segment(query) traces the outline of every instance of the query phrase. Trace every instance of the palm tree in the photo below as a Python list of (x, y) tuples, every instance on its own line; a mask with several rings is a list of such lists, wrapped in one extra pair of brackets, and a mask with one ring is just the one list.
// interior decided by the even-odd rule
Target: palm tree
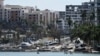
[(94, 24), (96, 22), (93, 22), (95, 18), (95, 16), (94, 12), (91, 12), (90, 14), (90, 18), (89, 19), (90, 23)]
[(57, 38), (59, 42), (60, 45), (61, 41), (60, 39), (61, 37), (61, 31), (57, 29), (57, 27), (53, 24), (49, 24), (51, 25), (47, 25), (49, 26), (47, 27), (49, 31), (48, 32), (49, 36), (53, 37), (55, 41), (56, 37)]
[(50, 30), (50, 35), (53, 37), (55, 38), (53, 39), (57, 38), (60, 44), (61, 40), (60, 42), (61, 32), (55, 28), (54, 28)]
[(73, 29), (72, 32), (72, 36), (76, 37), (80, 37), (82, 39), (87, 43), (89, 44), (89, 42), (90, 44), (92, 40), (95, 41), (99, 42), (100, 40), (99, 36), (100, 32), (100, 27), (96, 26), (93, 24), (83, 24), (79, 26), (78, 27)]
[(37, 24), (33, 23), (31, 26), (32, 30), (32, 32), (36, 35), (38, 39), (41, 38), (42, 38), (43, 27)]
[(68, 17), (70, 18), (66, 19), (68, 23), (69, 27), (69, 35), (71, 32), (71, 27), (73, 23), (70, 16)]
[(82, 22), (83, 23), (88, 19), (86, 18), (87, 16), (87, 11), (86, 10), (82, 10), (81, 12)]
[(22, 30), (22, 29), (18, 27), (16, 29), (15, 35), (14, 33), (15, 37), (14, 40), (16, 44), (19, 44), (21, 41), (22, 39), (18, 36), (21, 34)]

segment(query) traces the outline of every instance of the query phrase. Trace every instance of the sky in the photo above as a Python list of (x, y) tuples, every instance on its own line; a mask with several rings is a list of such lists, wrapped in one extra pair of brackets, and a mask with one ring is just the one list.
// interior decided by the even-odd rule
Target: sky
[(5, 6), (7, 4), (13, 5), (17, 5), (28, 6), (34, 6), (32, 7), (38, 6), (36, 7), (42, 10), (47, 9), (60, 11), (64, 11), (65, 9), (65, 5), (79, 5), (83, 2), (88, 2), (90, 0), (5, 0), (4, 2)]

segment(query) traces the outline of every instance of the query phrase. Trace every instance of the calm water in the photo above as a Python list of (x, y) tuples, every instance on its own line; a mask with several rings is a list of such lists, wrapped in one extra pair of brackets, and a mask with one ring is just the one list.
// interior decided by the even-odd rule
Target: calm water
[(62, 52), (40, 52), (40, 54), (38, 54), (35, 52), (0, 52), (0, 56), (100, 56), (100, 54), (92, 54), (80, 53), (67, 54), (65, 54)]

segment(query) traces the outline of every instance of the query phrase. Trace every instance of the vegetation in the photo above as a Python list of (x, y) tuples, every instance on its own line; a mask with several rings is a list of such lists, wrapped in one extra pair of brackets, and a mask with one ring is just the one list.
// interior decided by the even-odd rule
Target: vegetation
[(83, 24), (87, 19), (87, 11), (86, 10), (82, 10), (81, 12), (82, 22)]
[[(60, 39), (62, 35), (62, 32), (59, 30), (57, 28), (54, 24), (50, 24), (46, 27), (48, 28), (44, 28), (43, 26), (39, 25), (34, 22), (29, 22), (26, 20), (22, 19), (22, 21), (20, 18), (20, 21), (8, 21), (10, 22), (5, 21), (1, 21), (0, 24), (0, 37), (2, 34), (1, 30), (3, 29), (14, 30), (18, 33), (17, 34), (16, 36), (18, 37), (16, 37), (12, 40), (17, 42), (15, 43), (19, 43), (21, 38), (18, 36), (21, 34), (26, 34), (28, 38), (33, 34), (35, 34), (35, 37), (38, 39), (44, 37), (44, 34), (47, 36), (53, 37), (55, 39), (56, 37), (59, 41), (60, 44)], [(90, 22), (92, 21), (90, 20), (93, 20), (95, 15), (93, 14), (95, 13), (91, 13), (90, 18), (89, 16), (90, 21), (86, 21), (87, 19), (87, 15), (86, 11), (82, 11), (82, 15), (81, 16), (83, 21), (82, 24), (77, 25), (77, 24), (74, 23), (75, 28), (73, 29), (70, 28), (73, 26), (73, 23), (70, 17), (66, 19), (68, 23), (69, 27), (70, 36), (74, 38), (75, 37), (79, 37), (88, 43), (89, 43), (93, 40), (98, 42), (99, 44), (100, 40), (99, 36), (100, 32), (100, 26), (96, 26)], [(2, 43), (6, 43), (10, 41), (9, 40), (7, 37), (7, 39), (3, 38), (2, 40), (2, 38), (0, 39)], [(27, 30), (30, 30), (30, 32), (27, 32)], [(42, 21), (41, 23), (43, 23)], [(83, 23), (84, 22), (86, 23)]]
[(57, 38), (60, 44), (61, 32), (61, 31), (56, 28), (55, 25), (51, 24), (52, 25), (48, 25), (48, 31), (49, 29), (48, 34), (48, 35), (54, 38), (55, 40)]
[(69, 36), (71, 33), (71, 27), (73, 24), (73, 20), (72, 22), (70, 15), (68, 19), (66, 19), (68, 23), (69, 27)]
[(99, 37), (100, 31), (100, 27), (98, 26), (93, 25), (93, 24), (86, 23), (84, 24), (83, 24), (73, 29), (72, 32), (71, 36), (74, 37), (79, 37), (85, 41), (85, 42), (89, 43), (93, 40), (98, 42), (99, 44), (100, 42), (100, 35)]
[(76, 37), (79, 37), (85, 41), (86, 43), (91, 44), (92, 43), (93, 45), (93, 42), (100, 43), (100, 35), (99, 37), (100, 31), (100, 26), (99, 25), (95, 25), (95, 22), (93, 21), (95, 17), (94, 13), (92, 11), (87, 17), (87, 11), (83, 10), (82, 12), (81, 10), (82, 15), (81, 13), (82, 21), (79, 25), (74, 24), (75, 26), (75, 28), (71, 30), (71, 34), (72, 32), (71, 36), (74, 37), (72, 39)]

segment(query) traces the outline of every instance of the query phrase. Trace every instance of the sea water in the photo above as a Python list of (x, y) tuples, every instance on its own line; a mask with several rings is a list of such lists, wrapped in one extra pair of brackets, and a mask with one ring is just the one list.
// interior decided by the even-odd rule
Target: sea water
[(65, 54), (64, 52), (38, 52), (40, 53), (34, 52), (0, 52), (0, 56), (100, 56), (100, 54), (96, 54), (84, 53), (74, 53), (70, 54), (70, 53)]

